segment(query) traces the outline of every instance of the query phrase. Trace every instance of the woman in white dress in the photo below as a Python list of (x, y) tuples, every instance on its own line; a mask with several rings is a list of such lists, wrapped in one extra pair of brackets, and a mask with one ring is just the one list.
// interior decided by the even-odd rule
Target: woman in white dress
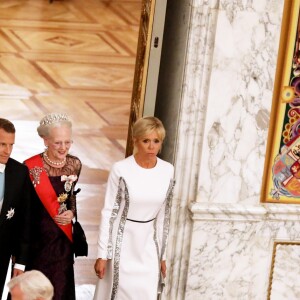
[(171, 164), (158, 158), (157, 155), (161, 148), (165, 135), (165, 130), (160, 120), (154, 117), (145, 117), (138, 120), (133, 127), (134, 155), (118, 162), (113, 165), (108, 181), (104, 205), (102, 210), (99, 231), (97, 259), (95, 265), (95, 271), (99, 279), (96, 286), (94, 300), (142, 300), (156, 300), (159, 286), (159, 281), (161, 274), (164, 278), (166, 274), (165, 254), (169, 225), (170, 207), (174, 184), (173, 175), (174, 169)]

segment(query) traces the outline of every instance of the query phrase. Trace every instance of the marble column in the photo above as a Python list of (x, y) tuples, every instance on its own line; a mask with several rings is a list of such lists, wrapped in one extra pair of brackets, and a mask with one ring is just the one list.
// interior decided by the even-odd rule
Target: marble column
[(188, 205), (195, 200), (197, 196), (199, 171), (207, 102), (208, 90), (206, 87), (209, 85), (212, 62), (217, 15), (218, 1), (202, 1), (198, 0), (193, 2), (190, 22), (188, 48), (186, 55), (186, 62), (179, 121), (178, 136), (175, 155), (176, 179), (175, 196), (172, 207), (171, 228), (169, 239), (168, 257), (170, 257), (169, 276), (169, 280), (167, 284), (167, 299), (184, 299), (185, 295), (192, 228), (192, 223), (190, 217), (191, 213), (188, 209)]

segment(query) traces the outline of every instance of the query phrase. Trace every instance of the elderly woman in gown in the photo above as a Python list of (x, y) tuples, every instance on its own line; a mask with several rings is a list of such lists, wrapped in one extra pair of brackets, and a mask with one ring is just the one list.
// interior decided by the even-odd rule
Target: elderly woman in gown
[(75, 300), (74, 266), (74, 260), (72, 238), (72, 220), (76, 213), (76, 199), (70, 196), (78, 180), (81, 169), (81, 161), (76, 157), (68, 153), (72, 144), (72, 124), (69, 118), (66, 114), (58, 113), (52, 113), (47, 115), (40, 121), (40, 125), (37, 129), (39, 136), (43, 139), (46, 150), (26, 160), (25, 163), (29, 169), (30, 176), (36, 192), (36, 196), (34, 199), (34, 208), (32, 212), (34, 234), (31, 252), (31, 260), (26, 269), (33, 270), (38, 270), (45, 274), (49, 279), (54, 287), (54, 300)]
[(104, 206), (102, 210), (99, 230), (97, 259), (94, 268), (99, 279), (96, 286), (94, 300), (118, 299), (123, 300), (156, 300), (161, 276), (166, 277), (165, 253), (167, 240), (170, 212), (170, 206), (174, 184), (173, 175), (174, 169), (171, 164), (157, 157), (165, 137), (165, 130), (161, 121), (154, 117), (145, 117), (138, 120), (133, 127), (134, 154), (114, 164), (109, 176), (105, 198)]

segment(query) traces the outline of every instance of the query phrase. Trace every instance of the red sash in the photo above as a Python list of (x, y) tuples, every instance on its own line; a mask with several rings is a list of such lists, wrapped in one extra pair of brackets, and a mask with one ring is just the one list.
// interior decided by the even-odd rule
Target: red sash
[[(57, 200), (57, 196), (54, 190), (46, 172), (43, 167), (43, 163), (42, 159), (40, 155), (36, 155), (24, 161), (30, 171), (30, 177), (33, 183), (34, 183), (35, 189), (39, 197), (45, 208), (49, 214), (52, 218), (58, 214), (58, 210), (60, 206)], [(66, 235), (72, 242), (72, 224), (60, 225), (56, 223), (56, 224)], [(38, 177), (32, 175), (38, 173)], [(36, 167), (37, 172), (34, 172)], [(37, 182), (37, 177), (39, 179)]]

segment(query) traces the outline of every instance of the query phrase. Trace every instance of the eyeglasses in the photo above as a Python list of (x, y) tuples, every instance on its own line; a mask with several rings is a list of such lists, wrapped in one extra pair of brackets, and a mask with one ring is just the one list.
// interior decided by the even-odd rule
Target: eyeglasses
[(63, 144), (66, 148), (70, 148), (73, 143), (73, 140), (68, 140), (66, 141), (60, 141), (52, 142), (52, 146), (53, 145), (55, 149), (58, 149), (63, 147)]

